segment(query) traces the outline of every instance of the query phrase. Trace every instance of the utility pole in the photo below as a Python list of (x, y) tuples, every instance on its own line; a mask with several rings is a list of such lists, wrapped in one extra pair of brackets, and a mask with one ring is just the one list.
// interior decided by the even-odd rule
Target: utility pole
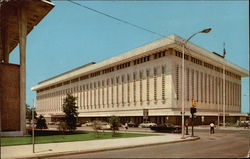
[(223, 96), (223, 127), (225, 127), (225, 119), (226, 121), (225, 117), (226, 119), (225, 114), (225, 108), (226, 110), (225, 106), (226, 107), (225, 103), (226, 105), (226, 98), (225, 93), (226, 95), (226, 90), (225, 85), (226, 87), (225, 82), (226, 84), (225, 77), (225, 70), (226, 72), (225, 67), (225, 57), (226, 53), (225, 46), (225, 42), (223, 45), (224, 49), (223, 50), (223, 59), (224, 57), (223, 66), (223, 93), (224, 91)]

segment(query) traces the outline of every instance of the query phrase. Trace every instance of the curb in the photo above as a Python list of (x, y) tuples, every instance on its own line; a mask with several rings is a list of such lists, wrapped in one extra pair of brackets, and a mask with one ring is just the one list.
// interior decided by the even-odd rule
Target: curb
[(195, 137), (188, 139), (180, 140), (165, 142), (155, 143), (143, 144), (127, 146), (116, 147), (112, 147), (100, 149), (87, 150), (71, 151), (62, 152), (58, 152), (47, 154), (32, 155), (28, 156), (17, 157), (16, 159), (21, 159), (25, 158), (26, 159), (37, 158), (54, 157), (69, 155), (79, 154), (88, 153), (99, 152), (113, 150), (117, 150), (126, 148), (130, 148), (143, 147), (156, 145), (167, 144), (177, 143), (190, 141), (194, 141), (200, 139), (200, 137)]

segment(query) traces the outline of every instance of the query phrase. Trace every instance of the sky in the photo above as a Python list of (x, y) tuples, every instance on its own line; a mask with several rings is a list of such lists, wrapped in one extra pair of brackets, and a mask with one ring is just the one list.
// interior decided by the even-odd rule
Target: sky
[[(26, 85), (27, 97), (27, 104), (32, 105), (32, 99), (35, 98), (35, 92), (31, 91), (31, 87), (35, 86), (39, 82), (70, 70), (90, 62), (98, 62), (118, 55), (161, 38), (160, 36), (151, 33), (123, 23), (84, 8), (67, 1), (51, 1), (56, 5), (51, 11), (32, 31), (27, 38), (27, 80)], [(183, 38), (187, 38), (194, 33), (207, 28), (212, 28), (211, 32), (207, 34), (199, 34), (190, 41), (208, 50), (222, 54), (224, 41), (227, 52), (226, 59), (231, 62), (249, 71), (249, 1), (76, 1), (76, 2), (94, 9), (143, 27), (147, 29), (158, 33), (165, 36), (175, 34)], [(249, 112), (249, 77), (242, 78), (242, 113)], [(10, 56), (10, 63), (15, 63), (19, 64), (19, 49), (17, 46)]]

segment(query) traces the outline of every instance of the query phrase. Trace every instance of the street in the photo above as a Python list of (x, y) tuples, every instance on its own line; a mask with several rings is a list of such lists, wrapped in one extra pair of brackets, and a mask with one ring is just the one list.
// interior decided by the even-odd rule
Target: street
[(91, 153), (79, 154), (63, 156), (60, 158), (241, 158), (246, 157), (249, 150), (249, 130), (216, 130), (214, 134), (209, 134), (209, 130), (195, 130), (195, 135), (199, 136), (202, 139), (194, 141), (170, 144), (165, 144), (150, 146), (131, 148), (120, 150), (106, 151)]

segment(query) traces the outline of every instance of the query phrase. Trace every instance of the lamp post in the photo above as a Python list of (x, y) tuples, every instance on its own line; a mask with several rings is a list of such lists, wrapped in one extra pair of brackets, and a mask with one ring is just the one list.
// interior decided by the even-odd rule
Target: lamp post
[(209, 33), (212, 29), (210, 28), (206, 28), (208, 29), (205, 29), (201, 31), (195, 33), (191, 35), (188, 39), (184, 41), (182, 48), (182, 53), (183, 51), (182, 58), (182, 112), (181, 110), (182, 118), (182, 137), (180, 138), (184, 139), (184, 133), (185, 135), (184, 128), (184, 116), (185, 112), (184, 97), (185, 92), (184, 89), (184, 75), (185, 71), (184, 66), (185, 52), (185, 48), (188, 41), (196, 35), (200, 33)]
[(32, 148), (34, 154), (35, 152), (35, 140), (34, 127), (34, 116), (35, 102), (33, 98), (33, 102), (32, 113)]

